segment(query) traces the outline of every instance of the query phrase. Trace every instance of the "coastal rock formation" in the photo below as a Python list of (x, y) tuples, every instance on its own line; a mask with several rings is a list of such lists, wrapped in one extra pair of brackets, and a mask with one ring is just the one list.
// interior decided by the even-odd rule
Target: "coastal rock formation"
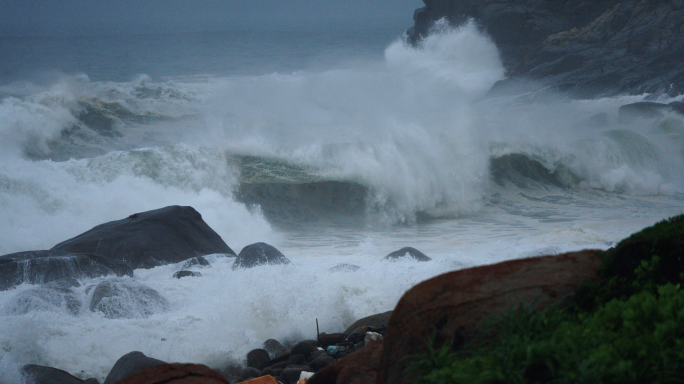
[(114, 365), (110, 371), (103, 384), (111, 384), (128, 377), (133, 374), (151, 367), (167, 364), (166, 362), (148, 357), (141, 352), (137, 351), (133, 351), (121, 357)]
[(164, 208), (130, 215), (128, 218), (99, 225), (76, 237), (56, 245), (52, 250), (76, 253), (93, 253), (113, 259), (127, 262), (133, 269), (142, 268), (149, 268), (172, 263), (177, 263), (194, 257), (217, 253), (235, 255), (234, 251), (203, 221), (200, 213), (191, 207), (170, 206)]
[(384, 259), (387, 260), (396, 260), (400, 258), (406, 257), (410, 257), (418, 261), (430, 261), (430, 258), (420, 251), (412, 247), (404, 247), (387, 255)]
[(151, 288), (132, 280), (116, 279), (112, 279), (99, 283), (94, 291), (89, 307), (91, 311), (98, 311), (103, 313), (106, 318), (137, 318), (146, 317), (158, 312), (168, 311), (169, 305), (166, 299), (161, 296), (158, 292)]
[(74, 278), (67, 278), (54, 281), (29, 290), (24, 291), (15, 296), (8, 306), (9, 312), (15, 314), (25, 314), (31, 311), (42, 310), (47, 310), (57, 308), (61, 308), (74, 315), (78, 314), (82, 304), (76, 296), (73, 289), (81, 286)]
[(117, 384), (231, 384), (225, 379), (219, 373), (207, 366), (199, 364), (175, 364), (165, 364), (153, 366), (134, 373), (124, 379), (117, 382)]
[(459, 25), (472, 18), (489, 34), (499, 49), (508, 75), (514, 79), (531, 78), (560, 91), (566, 91), (577, 97), (606, 96), (627, 93), (633, 94), (650, 93), (675, 95), (684, 94), (684, 1), (620, 0), (587, 1), (583, 0), (552, 1), (534, 0), (515, 0), (504, 2), (496, 0), (423, 0), (426, 6), (414, 12), (414, 26), (407, 31), (408, 40), (416, 45), (429, 33), (435, 21), (443, 18), (453, 25)]
[(368, 327), (379, 328), (387, 325), (391, 316), (393, 311), (388, 311), (386, 312), (377, 314), (365, 317), (356, 321), (352, 324), (343, 332), (345, 335), (349, 335), (354, 332), (365, 332)]
[(347, 356), (340, 359), (317, 372), (312, 378), (307, 381), (307, 384), (374, 384), (376, 381), (377, 371), (382, 353), (383, 349), (383, 342), (374, 342), (355, 352)]
[(237, 257), (232, 268), (234, 270), (238, 269), (251, 268), (256, 266), (268, 264), (270, 265), (287, 264), (291, 264), (290, 260), (285, 257), (279, 250), (272, 246), (262, 242), (249, 245), (243, 248)]
[(83, 380), (79, 379), (64, 371), (55, 368), (30, 364), (24, 366), (22, 369), (22, 374), (28, 383), (37, 384), (78, 384), (83, 383)]
[(15, 253), (0, 256), (0, 290), (6, 290), (22, 283), (43, 284), (56, 280), (68, 278), (74, 279), (89, 278), (111, 275), (124, 276), (133, 276), (133, 271), (127, 263), (117, 260), (113, 260), (90, 253), (78, 253), (55, 250), (40, 250)]
[(555, 256), (547, 256), (508, 261), (496, 264), (446, 273), (418, 284), (405, 293), (395, 308), (388, 325), (378, 372), (378, 383), (407, 383), (406, 367), (408, 363), (404, 356), (427, 352), (426, 342), (434, 337), (436, 345), (442, 345), (449, 341), (458, 346), (473, 338), (477, 333), (486, 319), (503, 314), (521, 303), (535, 303), (538, 310), (575, 295), (584, 279), (595, 275), (602, 262), (598, 251), (582, 251)]

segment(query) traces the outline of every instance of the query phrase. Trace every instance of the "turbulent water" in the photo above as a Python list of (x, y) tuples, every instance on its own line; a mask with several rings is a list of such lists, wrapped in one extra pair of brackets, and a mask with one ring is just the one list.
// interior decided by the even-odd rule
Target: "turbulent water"
[[(316, 317), (323, 331), (340, 331), (359, 317), (391, 310), (403, 293), (415, 283), (447, 271), (509, 259), (588, 248), (605, 248), (638, 229), (684, 211), (684, 117), (675, 114), (618, 121), (618, 106), (646, 99), (649, 95), (578, 101), (547, 92), (517, 97), (486, 97), (486, 92), (505, 75), (495, 45), (472, 24), (456, 29), (439, 28), (419, 47), (406, 46), (397, 32), (338, 31), (309, 42), (310, 34), (253, 34), (226, 46), (236, 36), (216, 35), (188, 38), (169, 36), (127, 41), (99, 38), (64, 38), (60, 41), (0, 39), (0, 51), (8, 53), (0, 97), (0, 254), (49, 248), (96, 225), (167, 205), (191, 205), (235, 251), (258, 240), (277, 246), (294, 264), (232, 271), (232, 258), (210, 257), (211, 267), (194, 267), (203, 277), (171, 279), (181, 264), (136, 270), (131, 284), (143, 284), (157, 290), (167, 302), (151, 314), (131, 304), (129, 319), (111, 319), (87, 309), (93, 286), (105, 278), (81, 281), (74, 300), (85, 303), (75, 315), (64, 301), (45, 299), (29, 283), (0, 293), (0, 383), (21, 382), (18, 369), (28, 363), (53, 366), (83, 377), (103, 379), (117, 358), (136, 349), (161, 360), (203, 363), (215, 367), (237, 360), (269, 338), (293, 339), (314, 337)], [(434, 260), (426, 263), (381, 261), (385, 254), (405, 246), (418, 248)], [(89, 56), (55, 52), (59, 47), (82, 46), (86, 41), (105, 57), (99, 61)], [(343, 263), (362, 267), (355, 271), (330, 268)]]

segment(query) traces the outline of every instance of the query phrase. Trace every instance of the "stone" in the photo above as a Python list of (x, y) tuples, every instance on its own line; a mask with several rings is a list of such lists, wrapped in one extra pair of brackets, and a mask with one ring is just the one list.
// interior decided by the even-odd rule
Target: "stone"
[(133, 280), (116, 278), (104, 281), (98, 284), (95, 289), (89, 306), (89, 310), (102, 312), (106, 318), (112, 319), (117, 318), (144, 318), (156, 313), (167, 311), (169, 307), (168, 301), (153, 289)]
[(367, 328), (363, 328), (359, 331), (358, 328), (363, 327), (369, 327), (380, 328), (383, 326), (388, 324), (393, 311), (388, 311), (386, 312), (377, 314), (366, 317), (358, 320), (352, 324), (343, 332), (345, 335), (349, 335), (354, 332), (365, 333)]
[(82, 305), (72, 288), (80, 287), (80, 284), (74, 278), (67, 278), (56, 280), (38, 287), (24, 291), (18, 294), (7, 304), (8, 312), (15, 314), (22, 315), (31, 311), (63, 309), (74, 315), (78, 314)]
[(231, 384), (216, 371), (207, 366), (198, 364), (181, 364), (175, 363), (173, 364), (165, 364), (149, 367), (136, 372), (117, 382), (117, 384)]
[(343, 342), (346, 338), (347, 335), (343, 333), (334, 333), (330, 334), (321, 334), (319, 337), (319, 343), (322, 348), (324, 348), (330, 345), (332, 345)]
[(21, 371), (27, 383), (38, 384), (81, 384), (83, 381), (62, 370), (50, 367), (29, 364), (24, 366)]
[(283, 347), (281, 343), (274, 339), (267, 339), (263, 344), (263, 349), (267, 351), (268, 352), (270, 357), (274, 357), (279, 355), (286, 351), (284, 347)]
[(250, 268), (262, 265), (268, 265), (291, 264), (291, 262), (278, 250), (274, 246), (261, 242), (259, 243), (252, 244), (243, 248), (237, 257), (232, 268), (234, 270), (239, 269)]
[(384, 257), (385, 260), (396, 260), (400, 258), (409, 257), (422, 262), (429, 261), (432, 259), (427, 256), (418, 250), (414, 248), (410, 247), (405, 247), (401, 249), (393, 252)]
[(98, 380), (94, 378), (90, 378), (80, 383), (83, 384), (100, 384)]
[(0, 256), (0, 290), (6, 290), (22, 283), (37, 284), (44, 284), (56, 280), (68, 278), (75, 279), (92, 278), (110, 275), (123, 276), (133, 276), (133, 270), (127, 263), (116, 260), (111, 260), (99, 255), (85, 253), (77, 254), (71, 252), (47, 250), (14, 253)]
[(149, 268), (172, 263), (176, 263), (199, 256), (218, 253), (236, 255), (228, 246), (202, 219), (201, 215), (193, 207), (170, 206), (163, 208), (131, 215), (127, 218), (99, 225), (84, 233), (54, 246), (51, 250), (75, 253), (94, 253), (108, 258), (127, 262), (133, 269), (142, 268)]
[(306, 384), (376, 384), (377, 372), (383, 349), (383, 342), (375, 342), (349, 355), (338, 360), (315, 373), (315, 375), (308, 380)]
[(262, 374), (271, 376), (276, 377), (280, 376), (283, 370), (284, 370), (284, 366), (283, 368), (281, 368), (268, 367), (263, 370), (262, 369)]
[(349, 264), (343, 263), (335, 266), (329, 269), (330, 272), (354, 272), (360, 269), (361, 268), (360, 266)]
[(307, 365), (303, 366), (289, 366), (283, 370), (280, 376), (284, 379), (286, 384), (297, 384), (298, 380), (302, 371), (310, 371), (310, 367)]
[(322, 369), (329, 365), (331, 365), (335, 360), (334, 358), (330, 356), (325, 355), (323, 356), (319, 356), (312, 360), (309, 364), (313, 372), (317, 372)]
[(200, 277), (203, 275), (199, 272), (189, 271), (185, 270), (181, 270), (174, 273), (173, 277), (179, 279), (183, 277)]
[(261, 371), (253, 367), (246, 367), (242, 372), (241, 374), (242, 380), (246, 380), (251, 378), (255, 378), (261, 376)]
[(168, 364), (166, 362), (145, 356), (142, 352), (134, 351), (122, 356), (114, 365), (110, 371), (103, 384), (112, 384), (133, 374), (151, 367)]
[[(585, 279), (593, 277), (602, 263), (599, 251), (582, 251), (554, 256), (546, 256), (522, 259), (446, 273), (418, 284), (405, 293), (395, 308), (389, 322), (383, 343), (383, 351), (377, 374), (377, 383), (408, 383), (412, 379), (406, 375), (406, 367), (409, 361), (403, 357), (427, 352), (426, 341), (434, 338), (436, 345), (440, 346), (449, 341), (457, 347), (476, 336), (486, 319), (500, 315), (521, 304), (535, 304), (537, 310), (573, 297)], [(366, 348), (380, 343), (374, 342)]]
[(255, 378), (239, 383), (237, 384), (279, 384), (279, 383), (272, 374), (259, 377)]
[(316, 348), (314, 347), (310, 341), (300, 341), (293, 346), (290, 352), (291, 356), (293, 355), (297, 355), (299, 354), (304, 355), (305, 358), (308, 358), (311, 354)]
[(188, 260), (183, 264), (182, 269), (184, 270), (188, 269), (192, 267), (208, 267), (212, 265), (203, 257), (201, 256), (197, 256), (199, 257), (194, 257)]
[(307, 358), (302, 354), (292, 354), (287, 361), (287, 366), (296, 365), (307, 365)]
[(312, 354), (305, 360), (310, 363), (312, 361), (316, 358), (320, 356), (327, 356), (327, 352), (325, 350), (317, 349), (312, 352)]
[(262, 370), (270, 365), (271, 360), (269, 355), (267, 351), (263, 349), (254, 349), (247, 354), (247, 366), (255, 368), (259, 370)]

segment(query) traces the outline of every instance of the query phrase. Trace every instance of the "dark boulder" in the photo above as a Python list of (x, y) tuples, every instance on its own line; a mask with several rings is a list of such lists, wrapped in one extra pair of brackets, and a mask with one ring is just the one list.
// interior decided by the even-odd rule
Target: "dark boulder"
[(233, 270), (254, 267), (267, 264), (271, 265), (286, 264), (292, 264), (279, 250), (268, 244), (260, 242), (260, 243), (251, 244), (243, 248), (237, 257), (232, 268)]
[(113, 259), (124, 261), (130, 264), (132, 268), (149, 268), (172, 263), (177, 263), (198, 256), (218, 253), (236, 255), (215, 232), (202, 220), (201, 216), (193, 207), (170, 206), (164, 208), (130, 215), (128, 218), (99, 225), (76, 237), (56, 245), (52, 250), (76, 253), (95, 253)]
[(267, 339), (263, 344), (263, 349), (267, 351), (269, 355), (269, 356), (274, 357), (279, 355), (286, 351), (284, 347), (283, 347), (281, 343), (274, 339)]
[(112, 384), (142, 370), (167, 363), (163, 361), (148, 357), (141, 352), (135, 351), (122, 356), (114, 365), (110, 371), (103, 384)]
[(133, 270), (127, 263), (117, 260), (108, 259), (102, 256), (89, 253), (79, 253), (51, 250), (40, 250), (15, 253), (0, 256), (0, 290), (5, 290), (22, 283), (37, 284), (44, 284), (56, 280), (67, 278), (79, 279), (99, 277), (108, 275), (125, 276), (123, 275), (133, 276)]
[(304, 355), (300, 354), (293, 354), (288, 358), (286, 367), (287, 366), (296, 365), (307, 365), (307, 359)]
[(155, 313), (163, 312), (169, 309), (169, 304), (160, 294), (153, 289), (137, 282), (133, 280), (123, 279), (112, 279), (101, 282), (95, 289), (89, 307), (91, 311), (98, 311), (103, 313), (106, 318), (136, 318), (147, 317)]
[(307, 384), (328, 384), (332, 383), (339, 384), (375, 384), (377, 375), (377, 371), (382, 353), (383, 342), (372, 343), (362, 349), (340, 359), (316, 372), (316, 374), (307, 381)]
[(61, 309), (77, 315), (82, 305), (81, 301), (77, 297), (73, 289), (81, 285), (74, 279), (68, 278), (54, 281), (35, 288), (24, 291), (18, 294), (12, 299), (8, 305), (9, 312), (13, 314), (25, 314), (31, 311)]
[(367, 327), (380, 328), (388, 324), (393, 311), (389, 311), (377, 314), (366, 317), (358, 320), (348, 327), (344, 332), (345, 335), (349, 335), (354, 332), (366, 333)]
[(270, 357), (267, 351), (263, 349), (256, 349), (251, 351), (247, 355), (247, 366), (255, 368), (259, 370), (262, 370), (270, 365), (271, 361)]
[(324, 333), (319, 336), (319, 342), (322, 348), (339, 343), (340, 343), (346, 339), (346, 334), (342, 333), (338, 333), (326, 334)]
[(284, 369), (281, 374), (280, 377), (284, 379), (286, 384), (297, 384), (298, 380), (302, 371), (310, 371), (310, 367), (307, 365), (300, 366), (296, 365), (292, 365)]
[(261, 371), (253, 367), (247, 367), (242, 370), (240, 378), (240, 381), (245, 381), (254, 378), (260, 377), (261, 375)]
[(306, 360), (316, 348), (315, 345), (318, 343), (315, 341), (304, 340), (297, 343), (293, 346), (290, 352), (290, 356), (297, 355), (303, 355)]
[(203, 257), (201, 256), (197, 256), (199, 257), (194, 257), (188, 260), (183, 264), (182, 269), (188, 269), (192, 267), (198, 266), (199, 267), (209, 267), (210, 263)]
[(400, 258), (406, 257), (410, 257), (418, 261), (429, 261), (432, 259), (427, 256), (418, 250), (412, 247), (406, 247), (390, 253), (383, 259), (388, 260), (396, 260)]
[(313, 372), (317, 372), (322, 369), (329, 365), (331, 365), (335, 360), (333, 357), (325, 355), (326, 356), (319, 356), (312, 360), (310, 364), (309, 364)]
[(84, 381), (75, 377), (65, 371), (50, 367), (35, 365), (25, 365), (21, 371), (23, 376), (27, 383), (34, 384), (79, 384)]
[(174, 273), (173, 278), (175, 278), (179, 279), (185, 277), (200, 277), (203, 275), (199, 272), (189, 271), (185, 270), (181, 270)]
[(231, 384), (216, 371), (207, 366), (198, 364), (181, 364), (175, 363), (173, 364), (165, 364), (149, 367), (134, 373), (124, 379), (117, 382), (117, 384)]

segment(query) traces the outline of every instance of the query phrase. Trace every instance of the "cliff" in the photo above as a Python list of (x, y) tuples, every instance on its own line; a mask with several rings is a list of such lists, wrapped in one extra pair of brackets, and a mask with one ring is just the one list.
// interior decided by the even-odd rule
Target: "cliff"
[(454, 27), (471, 18), (475, 19), (497, 44), (509, 79), (531, 78), (544, 85), (583, 98), (621, 94), (653, 93), (674, 96), (684, 93), (684, 0), (593, 0), (424, 0), (425, 7), (417, 9), (414, 14), (415, 25), (407, 31), (409, 41), (416, 45), (427, 34), (435, 21), (445, 17)]

